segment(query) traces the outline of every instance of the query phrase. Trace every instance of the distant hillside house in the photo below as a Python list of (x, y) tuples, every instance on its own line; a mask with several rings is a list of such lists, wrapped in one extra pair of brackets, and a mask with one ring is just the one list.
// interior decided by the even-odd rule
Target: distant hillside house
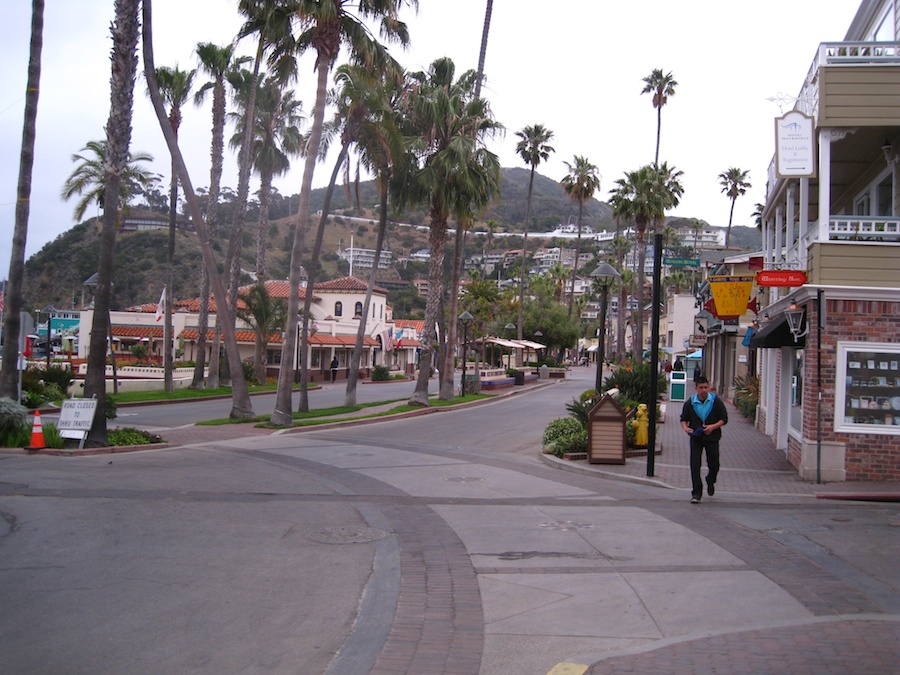
[[(338, 251), (338, 257), (351, 263), (351, 268), (369, 269), (373, 268), (376, 250), (372, 249), (355, 247), (343, 249)], [(392, 252), (387, 250), (382, 250), (378, 265), (379, 269), (388, 269), (393, 265)]]

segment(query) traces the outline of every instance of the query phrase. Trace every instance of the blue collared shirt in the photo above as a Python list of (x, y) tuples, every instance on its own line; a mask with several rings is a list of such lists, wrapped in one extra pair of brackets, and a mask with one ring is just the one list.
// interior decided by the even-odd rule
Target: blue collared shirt
[(691, 400), (692, 407), (704, 425), (709, 415), (712, 410), (715, 399), (715, 394), (709, 392), (706, 401), (701, 401), (697, 394), (692, 395)]

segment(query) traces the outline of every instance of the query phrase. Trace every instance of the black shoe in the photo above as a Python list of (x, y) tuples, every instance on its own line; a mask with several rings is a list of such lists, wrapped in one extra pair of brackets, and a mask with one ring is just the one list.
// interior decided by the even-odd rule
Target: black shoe
[(709, 496), (713, 496), (715, 492), (715, 483), (714, 483), (707, 481), (707, 491)]
[(700, 498), (696, 497), (692, 497), (690, 501), (691, 504), (699, 504), (700, 502)]

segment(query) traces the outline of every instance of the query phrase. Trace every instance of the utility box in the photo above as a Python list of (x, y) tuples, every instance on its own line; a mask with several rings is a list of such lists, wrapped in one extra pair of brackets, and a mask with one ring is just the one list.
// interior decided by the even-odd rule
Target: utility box
[(605, 393), (590, 410), (588, 417), (588, 462), (594, 464), (626, 464), (626, 421), (628, 416), (611, 395)]
[(687, 373), (684, 371), (673, 371), (670, 374), (669, 400), (675, 402), (682, 402), (686, 400), (687, 396)]

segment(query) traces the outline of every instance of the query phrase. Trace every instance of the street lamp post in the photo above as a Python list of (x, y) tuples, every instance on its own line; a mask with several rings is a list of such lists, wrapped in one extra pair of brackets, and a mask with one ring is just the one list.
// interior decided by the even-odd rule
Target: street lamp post
[[(543, 334), (542, 331), (538, 330), (533, 334), (536, 340), (536, 342), (539, 338), (543, 338)], [(535, 350), (536, 352), (536, 357), (539, 364), (541, 360), (541, 351), (539, 348)]]
[(465, 310), (458, 318), (462, 322), (464, 331), (463, 344), (463, 360), (462, 377), (460, 389), (460, 397), (465, 396), (466, 371), (467, 361), (467, 339), (468, 325), (475, 317)]
[[(516, 325), (510, 322), (503, 327), (508, 331), (512, 331), (516, 330)], [(507, 368), (510, 368), (512, 365), (512, 359), (513, 353), (512, 351), (507, 362)], [(502, 349), (501, 351), (501, 363), (502, 361)]]
[(606, 316), (607, 312), (608, 292), (610, 287), (614, 281), (620, 278), (620, 274), (610, 264), (603, 262), (591, 273), (591, 277), (600, 285), (601, 293), (600, 326), (598, 339), (597, 366), (595, 380), (595, 389), (599, 395), (602, 385), (602, 375), (605, 350)]

